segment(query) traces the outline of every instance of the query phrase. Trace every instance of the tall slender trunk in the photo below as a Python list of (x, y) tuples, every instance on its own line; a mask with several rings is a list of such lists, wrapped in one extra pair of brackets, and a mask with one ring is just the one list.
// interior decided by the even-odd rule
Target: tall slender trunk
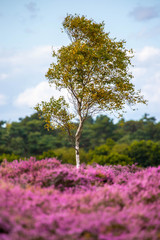
[(77, 131), (75, 135), (75, 148), (76, 162), (76, 166), (78, 170), (80, 166), (80, 151), (78, 150), (80, 150), (79, 146), (80, 142), (80, 138), (82, 131), (83, 123), (84, 119), (83, 121), (80, 117), (80, 120), (79, 125)]
[(76, 161), (76, 166), (78, 170), (80, 166), (80, 159), (79, 146), (79, 139), (76, 139), (75, 142), (75, 147)]

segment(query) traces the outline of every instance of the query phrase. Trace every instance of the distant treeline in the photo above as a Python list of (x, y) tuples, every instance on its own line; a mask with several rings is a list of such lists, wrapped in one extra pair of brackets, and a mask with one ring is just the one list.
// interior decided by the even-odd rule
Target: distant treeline
[[(160, 165), (160, 122), (156, 122), (155, 118), (145, 114), (140, 120), (136, 121), (132, 120), (128, 121), (121, 119), (116, 123), (106, 115), (100, 115), (95, 120), (90, 117), (85, 123), (81, 139), (81, 162), (91, 163), (96, 162), (102, 164), (122, 164), (122, 165), (135, 163), (136, 162), (140, 165), (145, 167), (148, 166)], [(11, 161), (16, 158), (23, 158), (33, 156), (40, 158), (50, 157), (55, 156), (64, 162), (74, 163), (74, 150), (65, 133), (57, 129), (48, 132), (45, 128), (43, 119), (39, 119), (37, 112), (29, 117), (25, 117), (24, 119), (19, 119), (19, 122), (8, 123), (4, 121), (0, 121), (0, 162), (5, 158)]]

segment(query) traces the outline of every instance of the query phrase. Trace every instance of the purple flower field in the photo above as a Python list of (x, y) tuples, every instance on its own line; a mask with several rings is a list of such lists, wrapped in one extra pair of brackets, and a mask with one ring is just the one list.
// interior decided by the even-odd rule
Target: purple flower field
[(32, 157), (28, 160), (19, 162), (15, 160), (11, 163), (3, 162), (0, 167), (0, 240), (84, 240), (156, 240), (160, 239), (160, 167), (152, 167), (145, 169), (141, 169), (136, 166), (104, 166), (94, 165), (90, 166), (82, 165), (78, 171), (75, 166), (62, 164), (57, 159), (48, 159), (37, 161)]

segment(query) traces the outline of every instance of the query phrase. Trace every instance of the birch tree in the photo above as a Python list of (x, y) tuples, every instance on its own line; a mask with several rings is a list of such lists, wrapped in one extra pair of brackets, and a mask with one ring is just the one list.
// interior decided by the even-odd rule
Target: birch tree
[[(35, 108), (45, 120), (47, 128), (60, 128), (66, 131), (74, 145), (76, 157), (76, 165), (78, 169), (80, 165), (80, 155), (79, 153), (80, 139), (84, 123), (88, 116), (91, 116), (100, 112), (118, 112), (124, 109), (125, 105), (128, 104), (132, 106), (138, 103), (146, 103), (140, 91), (136, 91), (132, 81), (133, 76), (129, 69), (133, 55), (133, 51), (126, 49), (124, 40), (120, 41), (111, 38), (104, 30), (104, 22), (98, 23), (91, 19), (87, 19), (85, 16), (73, 15), (67, 15), (63, 22), (63, 29), (67, 34), (71, 42), (68, 46), (62, 46), (57, 52), (53, 51), (53, 57), (56, 58), (56, 62), (52, 63), (46, 75), (51, 86), (55, 86), (60, 91), (62, 89), (66, 89), (68, 93), (70, 101), (74, 107), (74, 113), (69, 111), (69, 104), (62, 95), (58, 100), (52, 97), (49, 102), (42, 102), (35, 107)], [(74, 131), (72, 122), (75, 117), (79, 119), (76, 131)]]

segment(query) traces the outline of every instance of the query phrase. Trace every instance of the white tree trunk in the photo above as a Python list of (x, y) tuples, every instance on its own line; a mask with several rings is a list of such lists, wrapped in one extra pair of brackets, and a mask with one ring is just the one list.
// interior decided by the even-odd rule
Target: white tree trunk
[(80, 160), (79, 147), (79, 141), (80, 140), (76, 139), (75, 147), (76, 161), (76, 166), (78, 170), (80, 166)]
[(79, 150), (80, 138), (82, 131), (83, 123), (84, 119), (83, 121), (80, 117), (80, 121), (75, 137), (75, 147), (76, 161), (76, 166), (78, 170), (80, 166), (80, 154)]

